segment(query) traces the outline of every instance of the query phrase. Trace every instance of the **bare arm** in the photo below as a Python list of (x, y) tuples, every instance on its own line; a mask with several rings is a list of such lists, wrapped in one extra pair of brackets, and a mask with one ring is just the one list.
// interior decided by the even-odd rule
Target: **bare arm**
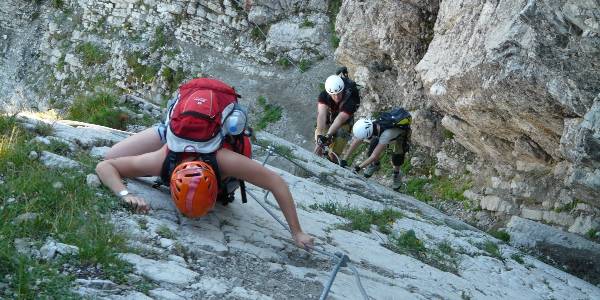
[(317, 127), (315, 133), (315, 142), (317, 139), (317, 135), (321, 134), (325, 134), (327, 131), (326, 124), (327, 120), (328, 108), (325, 104), (319, 103), (318, 102)]
[(339, 128), (350, 118), (350, 115), (345, 112), (340, 112), (334, 120), (332, 124), (329, 128), (327, 132), (328, 135), (332, 135), (336, 133)]
[[(139, 155), (122, 157), (106, 160), (99, 163), (96, 167), (96, 172), (103, 184), (109, 188), (115, 194), (127, 188), (122, 182), (122, 178), (127, 177), (127, 178), (143, 176), (159, 175), (166, 152), (165, 153), (164, 147), (156, 151)], [(133, 206), (134, 209), (139, 212), (147, 212), (149, 208), (145, 201), (138, 197), (132, 195), (126, 196), (123, 200), (127, 203)]]
[(217, 152), (217, 158), (222, 177), (234, 177), (243, 180), (272, 192), (276, 200), (284, 215), (293, 236), (298, 246), (312, 248), (312, 239), (302, 232), (293, 199), (288, 187), (284, 180), (278, 175), (255, 161), (227, 149), (222, 149)]
[(368, 158), (360, 164), (358, 166), (362, 168), (366, 167), (367, 166), (373, 162), (378, 160), (380, 157), (383, 151), (386, 149), (387, 145), (388, 144), (378, 144), (373, 151), (370, 157)]
[(362, 140), (354, 138), (353, 138), (349, 148), (347, 150), (345, 154), (342, 159), (345, 160), (347, 160), (352, 153), (356, 150), (362, 141)]

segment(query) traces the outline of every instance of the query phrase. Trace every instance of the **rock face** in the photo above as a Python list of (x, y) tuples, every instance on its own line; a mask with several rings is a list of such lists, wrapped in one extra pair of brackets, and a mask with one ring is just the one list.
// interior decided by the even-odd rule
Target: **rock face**
[[(38, 1), (11, 0), (0, 3), (0, 93), (5, 96), (0, 101), (2, 111), (45, 110), (55, 108), (63, 111), (71, 105), (76, 96), (101, 91), (115, 91), (119, 94), (132, 92), (158, 104), (171, 97), (179, 82), (200, 76), (216, 77), (234, 86), (243, 97), (243, 104), (253, 111), (261, 111), (254, 106), (259, 95), (265, 97), (269, 103), (285, 107), (281, 122), (270, 129), (298, 143), (311, 136), (313, 122), (306, 122), (305, 115), (316, 115), (313, 104), (319, 92), (319, 83), (336, 70), (333, 60), (326, 0), (265, 1), (175, 0), (170, 1), (90, 0)], [(258, 113), (252, 113), (251, 121), (258, 117)]]
[[(288, 231), (278, 224), (256, 201), (269, 208), (276, 217), (282, 217), (272, 196), (264, 197), (262, 190), (248, 183), (248, 203), (242, 204), (237, 193), (235, 202), (227, 206), (218, 205), (205, 217), (191, 220), (180, 215), (170, 199), (169, 194), (151, 187), (153, 179), (128, 180), (128, 189), (149, 201), (152, 211), (147, 215), (133, 215), (124, 211), (117, 211), (110, 215), (116, 229), (127, 236), (127, 244), (134, 253), (124, 253), (119, 256), (133, 265), (133, 277), (137, 276), (153, 283), (155, 287), (147, 292), (150, 296), (161, 299), (317, 299), (336, 262), (322, 252), (347, 254), (359, 274), (366, 293), (373, 299), (413, 298), (489, 299), (597, 299), (600, 295), (600, 288), (539, 261), (470, 226), (443, 214), (424, 203), (389, 190), (373, 181), (367, 181), (348, 170), (336, 167), (298, 146), (266, 133), (256, 136), (262, 146), (269, 144), (289, 150), (286, 155), (294, 164), (279, 157), (283, 169), (268, 166), (284, 178), (293, 194), (303, 229), (315, 237), (320, 251), (310, 254), (294, 246)], [(317, 208), (335, 204), (376, 211), (392, 207), (403, 214), (391, 223), (387, 233), (375, 226), (365, 232), (347, 228), (348, 220)], [(81, 286), (73, 288), (83, 297), (105, 299), (148, 299), (144, 294), (134, 292), (131, 286), (115, 286), (99, 278), (85, 278), (89, 281), (76, 281)], [(337, 275), (329, 295), (333, 299), (363, 299), (350, 269), (344, 267)], [(257, 144), (255, 154), (258, 161), (265, 161), (268, 152)], [(27, 240), (14, 241), (25, 253), (29, 248)], [(107, 134), (99, 141), (110, 139), (111, 134), (96, 127), (97, 135)], [(412, 242), (395, 242), (401, 236), (412, 236)], [(295, 176), (295, 167), (304, 170), (304, 177)], [(72, 130), (86, 132), (90, 127), (81, 126)], [(56, 132), (58, 138), (68, 138), (63, 132)], [(276, 157), (269, 157), (268, 164), (277, 162)]]
[[(415, 112), (413, 136), (417, 143), (431, 148), (434, 153), (440, 151), (442, 129), (452, 132), (455, 140), (467, 150), (477, 155), (480, 162), (475, 170), (481, 178), (481, 199), (488, 199), (480, 206), (500, 214), (535, 216), (531, 210), (547, 211), (545, 221), (579, 233), (598, 229), (600, 210), (600, 130), (599, 98), (600, 88), (600, 19), (595, 1), (432, 1), (363, 2), (350, 0), (344, 2), (336, 23), (341, 42), (336, 54), (339, 61), (346, 63), (357, 80), (365, 85), (365, 114), (393, 105), (402, 105)], [(578, 211), (573, 208), (582, 201), (590, 206), (587, 211)], [(559, 214), (571, 212), (568, 218), (554, 216)]]

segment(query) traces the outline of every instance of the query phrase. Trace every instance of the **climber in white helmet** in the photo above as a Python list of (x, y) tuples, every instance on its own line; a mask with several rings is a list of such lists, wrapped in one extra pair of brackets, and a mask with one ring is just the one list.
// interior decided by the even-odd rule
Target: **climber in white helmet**
[[(333, 75), (329, 76), (325, 82), (325, 90), (321, 92), (318, 98), (317, 115), (317, 123), (315, 133), (315, 153), (319, 155), (323, 155), (323, 145), (327, 145), (336, 154), (340, 156), (350, 137), (350, 131), (353, 121), (353, 115), (359, 107), (360, 102), (360, 98), (356, 83), (347, 78), (347, 70), (345, 74)], [(333, 161), (333, 155), (327, 158)]]
[(340, 165), (347, 165), (346, 161), (355, 149), (357, 149), (361, 142), (365, 141), (369, 142), (369, 146), (367, 154), (368, 158), (361, 162), (357, 163), (353, 166), (353, 171), (358, 174), (365, 166), (364, 176), (368, 178), (372, 176), (380, 167), (380, 158), (387, 146), (393, 144), (394, 146), (391, 155), (392, 164), (394, 168), (392, 172), (393, 183), (392, 184), (393, 189), (399, 189), (402, 183), (400, 173), (400, 168), (404, 162), (405, 156), (410, 149), (411, 125), (412, 119), (411, 114), (402, 108), (397, 108), (387, 112), (381, 113), (379, 117), (375, 120), (364, 118), (357, 120), (352, 129), (353, 135), (352, 143), (343, 157)]

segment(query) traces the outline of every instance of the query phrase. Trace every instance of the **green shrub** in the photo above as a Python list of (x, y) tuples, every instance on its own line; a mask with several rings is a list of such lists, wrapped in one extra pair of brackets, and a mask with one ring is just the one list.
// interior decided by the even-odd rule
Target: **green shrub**
[(118, 102), (116, 96), (106, 93), (101, 93), (88, 97), (78, 97), (68, 111), (67, 118), (74, 120), (96, 124), (118, 129), (126, 129), (128, 119), (128, 115), (114, 108)]
[(280, 120), (282, 116), (282, 108), (279, 106), (270, 104), (266, 102), (266, 98), (264, 96), (260, 96), (257, 100), (257, 104), (262, 107), (263, 111), (256, 125), (254, 126), (256, 130), (262, 130), (266, 128), (269, 124), (274, 123)]
[[(63, 274), (62, 270), (65, 263), (78, 268), (98, 266), (103, 278), (122, 284), (126, 282), (126, 274), (133, 270), (130, 266), (117, 258), (117, 253), (127, 251), (124, 237), (116, 233), (108, 217), (110, 211), (117, 207), (118, 199), (112, 196), (97, 196), (98, 190), (83, 184), (86, 174), (93, 173), (93, 164), (82, 163), (81, 172), (68, 172), (61, 170), (48, 169), (38, 161), (32, 161), (27, 157), (29, 152), (40, 146), (28, 141), (34, 136), (17, 125), (14, 119), (0, 116), (0, 171), (4, 182), (0, 187), (0, 199), (15, 198), (15, 202), (1, 207), (0, 214), (0, 281), (8, 285), (0, 289), (0, 298), (13, 299), (54, 299), (60, 294), (60, 298), (77, 298), (72, 289), (73, 274)], [(17, 238), (27, 238), (35, 242), (37, 247), (44, 243), (49, 236), (59, 241), (79, 247), (80, 251), (77, 256), (66, 256), (55, 260), (43, 261), (18, 254), (13, 243)], [(16, 217), (27, 212), (32, 212), (38, 215), (36, 219), (23, 224), (12, 222)], [(59, 189), (53, 187), (53, 182), (63, 182), (63, 187)]]
[(397, 236), (390, 237), (390, 241), (392, 248), (396, 249), (400, 253), (406, 253), (415, 254), (423, 252), (426, 250), (424, 244), (421, 240), (417, 238), (415, 232), (411, 229)]
[(332, 35), (331, 38), (331, 42), (332, 46), (334, 49), (338, 47), (340, 40), (338, 36), (337, 38), (335, 27), (336, 18), (342, 4), (342, 0), (331, 0), (330, 2), (329, 0), (327, 14), (329, 17), (330, 30)]
[(298, 26), (301, 28), (313, 28), (315, 25), (315, 23), (307, 19), (304, 19), (302, 23)]
[[(63, 7), (64, 5), (64, 0), (52, 0), (51, 2), (53, 7), (57, 9), (59, 9)], [(39, 3), (42, 1), (40, 0), (41, 1), (36, 1)]]
[(523, 259), (523, 256), (517, 253), (515, 253), (511, 255), (511, 258), (516, 261), (516, 262), (520, 264), (524, 264), (525, 263)]
[(290, 67), (291, 66), (291, 62), (285, 57), (283, 57), (277, 60), (277, 64), (281, 66), (286, 69)]
[(505, 231), (501, 230), (490, 230), (488, 233), (498, 239), (503, 241), (507, 243), (510, 241), (510, 234)]
[[(139, 61), (143, 56), (141, 52), (134, 52), (129, 54), (128, 54), (126, 59), (129, 67), (133, 69), (133, 78), (137, 79), (145, 83), (150, 83), (154, 80), (161, 66), (155, 64), (151, 65), (142, 65)], [(129, 82), (132, 82), (131, 77)]]
[(391, 234), (391, 225), (399, 218), (403, 217), (402, 213), (392, 209), (385, 209), (381, 211), (375, 211), (371, 209), (364, 209), (354, 208), (347, 206), (342, 206), (337, 203), (329, 202), (330, 203), (318, 204), (313, 204), (309, 206), (310, 208), (320, 210), (348, 219), (350, 223), (342, 227), (347, 229), (363, 231), (364, 232), (370, 232), (371, 225), (376, 225), (379, 231), (385, 234)]
[(262, 24), (264, 25), (256, 26), (251, 30), (250, 35), (251, 39), (256, 42), (266, 41), (266, 35), (271, 25), (267, 24)]
[(306, 60), (301, 60), (298, 65), (300, 72), (303, 73), (307, 71), (310, 67), (312, 63), (310, 61)]
[(87, 66), (90, 66), (98, 64), (103, 64), (108, 60), (109, 56), (108, 52), (104, 51), (98, 46), (90, 42), (85, 42), (85, 43), (78, 45), (75, 50), (77, 53), (81, 55), (83, 64)]
[(153, 52), (163, 47), (167, 44), (168, 39), (166, 35), (164, 26), (159, 26), (155, 28), (155, 31), (154, 36), (150, 44), (150, 51)]
[(492, 241), (488, 240), (483, 243), (484, 244), (479, 245), (479, 248), (483, 250), (489, 254), (491, 256), (502, 260), (502, 256), (499, 248), (497, 244)]
[(168, 67), (165, 67), (162, 72), (162, 75), (169, 88), (169, 91), (175, 91), (186, 77), (186, 73), (184, 72), (183, 68), (179, 67), (176, 71)]

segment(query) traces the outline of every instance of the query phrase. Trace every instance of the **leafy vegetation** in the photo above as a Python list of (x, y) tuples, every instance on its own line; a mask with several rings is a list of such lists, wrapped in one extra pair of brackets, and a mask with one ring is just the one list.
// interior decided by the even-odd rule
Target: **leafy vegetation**
[(257, 100), (257, 104), (261, 107), (263, 111), (256, 125), (254, 126), (256, 130), (262, 130), (266, 128), (270, 123), (274, 123), (280, 120), (282, 116), (282, 107), (268, 103), (264, 96), (260, 96)]
[(492, 241), (488, 240), (483, 243), (478, 245), (479, 246), (477, 247), (486, 252), (492, 257), (498, 258), (498, 259), (502, 260), (503, 258), (501, 254), (500, 250), (497, 244)]
[(331, 35), (332, 33), (331, 39), (331, 43), (333, 48), (337, 48), (339, 45), (340, 40), (338, 36), (336, 34), (335, 26), (336, 18), (342, 4), (342, 0), (332, 0), (328, 2), (328, 8), (327, 13), (329, 17), (330, 27)]
[(169, 40), (166, 33), (165, 32), (165, 27), (163, 26), (159, 26), (155, 28), (155, 31), (154, 36), (150, 44), (150, 51), (153, 52), (158, 50), (163, 47), (167, 44)]
[(503, 241), (507, 243), (510, 241), (510, 234), (505, 231), (501, 230), (490, 230), (488, 233), (498, 239)]
[(154, 81), (159, 70), (160, 66), (156, 64), (145, 65), (139, 62), (145, 56), (140, 52), (134, 52), (127, 55), (126, 61), (128, 66), (133, 69), (132, 77), (128, 78), (128, 80), (130, 83), (136, 80), (147, 83)]
[(176, 70), (174, 70), (168, 67), (165, 67), (162, 72), (162, 76), (164, 79), (168, 86), (170, 91), (175, 91), (181, 83), (186, 77), (187, 76), (185, 72), (181, 67)]
[(98, 46), (90, 42), (86, 42), (77, 46), (75, 49), (76, 52), (81, 55), (83, 64), (87, 66), (91, 66), (104, 63), (108, 60), (109, 56), (108, 52), (105, 51)]
[[(52, 299), (58, 295), (62, 298), (76, 298), (71, 289), (72, 275), (61, 272), (66, 264), (83, 270), (89, 266), (100, 267), (101, 276), (119, 284), (125, 282), (125, 274), (131, 271), (131, 267), (116, 257), (117, 253), (127, 251), (124, 237), (116, 233), (108, 219), (108, 212), (117, 206), (118, 200), (111, 196), (97, 195), (99, 191), (84, 184), (86, 174), (93, 172), (94, 163), (82, 163), (82, 172), (67, 172), (45, 168), (39, 161), (32, 161), (27, 157), (30, 151), (50, 150), (45, 145), (27, 142), (34, 136), (21, 128), (13, 118), (0, 116), (0, 170), (3, 182), (0, 186), (0, 199), (4, 199), (0, 206), (0, 284), (5, 285), (0, 291), (0, 298), (15, 299)], [(54, 260), (43, 261), (18, 252), (15, 246), (16, 239), (28, 239), (38, 248), (50, 237), (61, 242), (79, 247), (79, 255), (61, 257)], [(13, 220), (25, 213), (35, 213), (38, 217), (18, 223)], [(54, 182), (62, 182), (62, 188), (53, 187)]]
[(105, 93), (101, 93), (87, 97), (78, 97), (68, 111), (67, 118), (74, 120), (96, 124), (118, 129), (125, 129), (129, 118), (127, 114), (115, 108), (117, 105), (117, 97), (111, 94)]
[(341, 227), (343, 228), (353, 230), (357, 230), (365, 232), (370, 232), (371, 228), (371, 225), (376, 225), (379, 231), (385, 234), (391, 234), (391, 225), (398, 219), (403, 217), (401, 212), (391, 209), (385, 209), (381, 211), (375, 211), (371, 209), (365, 209), (355, 208), (348, 206), (342, 206), (338, 203), (330, 202), (329, 203), (321, 204), (318, 203), (308, 206), (312, 209), (321, 210), (347, 219), (351, 222)]
[(304, 19), (302, 23), (298, 26), (301, 28), (313, 28), (315, 25), (315, 23), (307, 19)]
[(291, 65), (291, 63), (288, 58), (284, 57), (281, 58), (277, 60), (277, 64), (281, 66), (286, 69), (290, 67)]
[(307, 71), (310, 67), (312, 63), (310, 61), (306, 60), (303, 59), (302, 61), (301, 59), (298, 65), (300, 72), (303, 73)]
[(523, 259), (523, 256), (517, 253), (515, 253), (511, 255), (511, 258), (520, 264), (524, 264), (525, 263)]
[(256, 26), (251, 30), (250, 35), (251, 39), (256, 42), (260, 42), (266, 40), (266, 38), (265, 34), (269, 31), (270, 27), (270, 24), (262, 24), (264, 25)]

